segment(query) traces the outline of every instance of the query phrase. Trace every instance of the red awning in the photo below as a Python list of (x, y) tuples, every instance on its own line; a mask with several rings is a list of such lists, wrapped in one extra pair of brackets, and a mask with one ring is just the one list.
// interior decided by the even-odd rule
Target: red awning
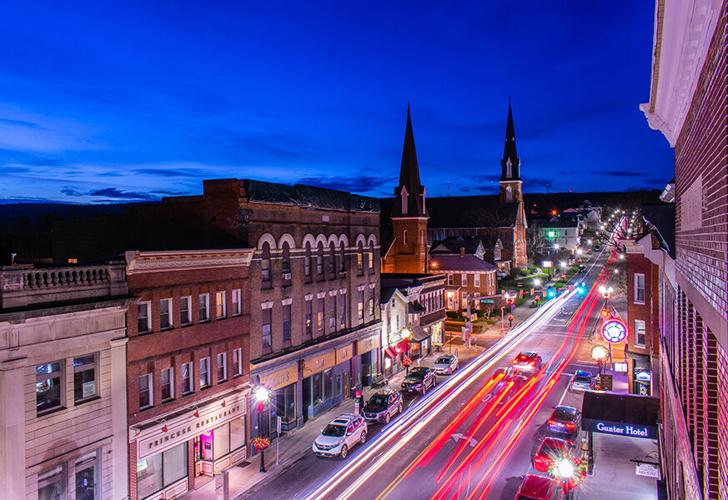
[(386, 347), (385, 349), (385, 353), (389, 358), (394, 359), (396, 358), (398, 354), (397, 353), (394, 349), (390, 347)]

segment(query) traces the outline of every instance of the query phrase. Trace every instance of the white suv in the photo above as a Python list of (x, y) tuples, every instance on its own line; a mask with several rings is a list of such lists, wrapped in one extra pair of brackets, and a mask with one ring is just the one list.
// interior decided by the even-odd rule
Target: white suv
[(347, 456), (349, 450), (358, 443), (365, 443), (367, 435), (367, 424), (364, 418), (358, 415), (352, 414), (343, 414), (331, 421), (321, 432), (312, 445), (313, 452), (318, 456), (324, 456), (328, 457), (339, 456), (343, 459)]

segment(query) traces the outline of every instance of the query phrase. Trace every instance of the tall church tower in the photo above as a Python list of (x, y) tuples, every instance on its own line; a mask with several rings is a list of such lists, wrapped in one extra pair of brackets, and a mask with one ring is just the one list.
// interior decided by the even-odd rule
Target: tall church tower
[(419, 169), (412, 126), (410, 108), (408, 104), (406, 127), (398, 185), (393, 192), (395, 197), (390, 215), (392, 220), (393, 230), (393, 243), (384, 258), (383, 265), (383, 272), (393, 273), (427, 273), (427, 222), (429, 218), (425, 200), (425, 187), (420, 183)]
[(501, 161), (502, 172), (500, 180), (500, 201), (504, 203), (510, 203), (522, 201), (522, 181), (520, 175), (520, 160), (517, 154), (516, 147), (515, 134), (511, 103), (509, 97), (508, 116), (507, 121), (505, 143), (503, 159)]

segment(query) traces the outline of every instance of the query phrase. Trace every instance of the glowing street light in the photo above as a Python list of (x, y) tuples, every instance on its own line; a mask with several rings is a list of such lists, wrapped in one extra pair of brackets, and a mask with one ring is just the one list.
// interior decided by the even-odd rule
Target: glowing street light
[(564, 261), (561, 261), (560, 264), (560, 266), (562, 269), (566, 269), (567, 265), (568, 264)]
[(619, 274), (619, 269), (614, 268), (616, 269), (614, 269), (614, 274), (617, 275)]
[(541, 286), (542, 282), (541, 279), (537, 278), (536, 277), (533, 281), (534, 286), (538, 287)]
[(558, 461), (556, 465), (556, 472), (562, 480), (568, 480), (572, 479), (576, 471), (573, 463), (570, 459), (563, 458)]
[(587, 242), (587, 243), (590, 247), (591, 245), (592, 247), (593, 241), (592, 239), (588, 239)]
[(599, 288), (599, 291), (602, 295), (605, 300), (608, 300), (610, 296), (613, 292), (614, 291), (612, 287), (610, 286), (601, 285)]
[(270, 390), (263, 386), (256, 387), (255, 394), (254, 394), (256, 402), (261, 403), (267, 403), (270, 399), (271, 393), (270, 395)]
[(620, 252), (619, 256), (619, 260), (624, 260), (625, 258), (624, 254), (621, 254)]
[(576, 255), (580, 256), (584, 253), (583, 252), (581, 248), (577, 248), (579, 249), (576, 249)]
[(559, 250), (560, 248), (559, 244), (554, 244), (553, 249), (555, 250)]

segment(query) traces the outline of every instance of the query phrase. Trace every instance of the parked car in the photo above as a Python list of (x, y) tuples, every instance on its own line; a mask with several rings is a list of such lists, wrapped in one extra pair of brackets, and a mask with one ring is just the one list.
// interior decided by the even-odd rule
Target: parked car
[(545, 437), (541, 443), (533, 459), (533, 465), (536, 470), (540, 472), (548, 472), (556, 461), (562, 458), (566, 458), (571, 459), (574, 447), (574, 443), (563, 439), (552, 437)]
[(570, 389), (573, 391), (585, 391), (590, 390), (592, 383), (592, 376), (590, 372), (583, 370), (577, 370), (572, 377), (570, 385)]
[(429, 389), (435, 386), (436, 380), (434, 371), (427, 367), (417, 367), (410, 369), (401, 386), (403, 392), (419, 392), (424, 395)]
[(440, 356), (439, 356), (433, 366), (434, 374), (441, 375), (449, 375), (453, 373), (459, 367), (459, 362), (457, 356), (453, 354), (445, 354)]
[(339, 456), (343, 459), (347, 457), (348, 451), (357, 444), (365, 444), (367, 437), (367, 424), (364, 418), (358, 415), (352, 414), (343, 414), (331, 421), (327, 426), (323, 428), (320, 434), (314, 441), (312, 448), (313, 452), (318, 456), (324, 456), (328, 457)]
[(514, 359), (512, 363), (514, 369), (523, 372), (534, 374), (540, 370), (543, 362), (541, 356), (534, 352), (520, 352)]
[(372, 395), (363, 408), (362, 413), (367, 422), (375, 423), (376, 422), (389, 423), (392, 417), (403, 411), (403, 404), (401, 394), (393, 390), (381, 390)]
[(534, 474), (527, 474), (524, 478), (515, 496), (515, 500), (562, 500), (566, 498), (564, 494), (563, 489), (555, 480), (545, 476)]
[(564, 434), (568, 436), (574, 437), (579, 433), (581, 422), (581, 413), (577, 408), (562, 405), (556, 407), (547, 423), (548, 431), (553, 433)]

